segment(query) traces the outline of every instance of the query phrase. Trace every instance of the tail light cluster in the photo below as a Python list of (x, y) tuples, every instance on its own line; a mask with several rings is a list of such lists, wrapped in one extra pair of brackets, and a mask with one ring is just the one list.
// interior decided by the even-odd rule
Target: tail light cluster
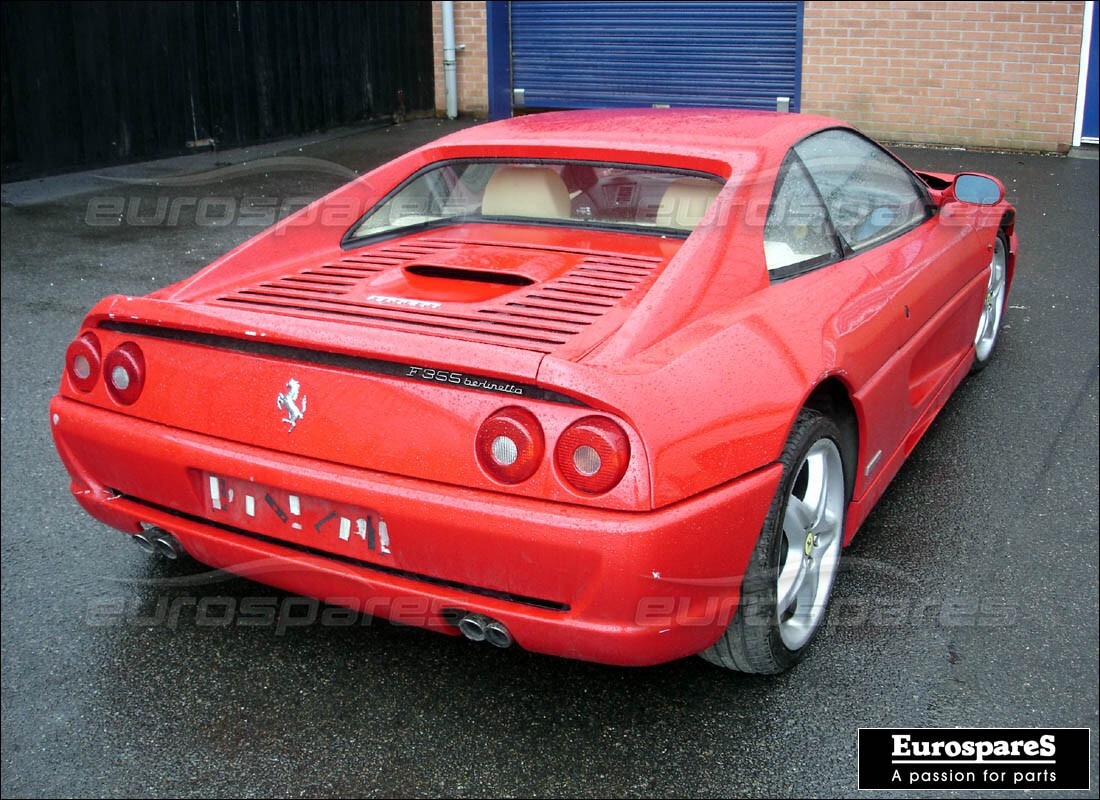
[(70, 381), (80, 392), (89, 392), (96, 384), (99, 378), (101, 367), (101, 351), (98, 339), (92, 331), (83, 334), (71, 343), (66, 352), (66, 367)]
[(626, 472), (630, 452), (629, 441), (622, 429), (606, 417), (590, 416), (574, 422), (562, 434), (555, 449), (555, 465), (570, 485), (583, 492), (591, 494), (601, 494), (616, 486)]
[(476, 448), (484, 469), (497, 480), (509, 484), (520, 483), (533, 475), (542, 459), (545, 447), (542, 429), (534, 415), (524, 409), (512, 407), (496, 412), (481, 425), (477, 435)]
[(77, 390), (86, 393), (92, 390), (102, 375), (108, 393), (113, 400), (122, 405), (131, 405), (137, 400), (143, 389), (145, 378), (145, 361), (141, 349), (133, 341), (122, 344), (103, 357), (100, 343), (95, 333), (89, 331), (84, 333), (70, 344), (66, 354), (66, 372), (71, 383)]
[[(570, 486), (579, 492), (592, 495), (603, 494), (616, 486), (625, 474), (629, 462), (630, 448), (628, 437), (616, 423), (606, 417), (590, 416), (576, 421), (563, 431), (554, 448), (553, 459), (559, 473)], [(534, 415), (522, 408), (510, 407), (500, 410), (485, 420), (478, 431), (475, 444), (478, 459), (483, 469), (498, 481), (508, 484), (516, 484), (528, 479), (535, 473), (545, 454), (545, 438), (541, 427)]]

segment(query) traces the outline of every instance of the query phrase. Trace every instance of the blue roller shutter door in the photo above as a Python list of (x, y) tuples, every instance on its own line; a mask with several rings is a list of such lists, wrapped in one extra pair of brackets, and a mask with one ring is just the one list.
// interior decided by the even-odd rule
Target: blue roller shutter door
[(801, 58), (801, 3), (791, 2), (590, 2), (592, 1), (510, 2), (512, 102), (515, 107), (548, 108), (647, 107), (655, 105), (776, 109), (776, 97), (789, 97), (791, 111), (798, 111)]

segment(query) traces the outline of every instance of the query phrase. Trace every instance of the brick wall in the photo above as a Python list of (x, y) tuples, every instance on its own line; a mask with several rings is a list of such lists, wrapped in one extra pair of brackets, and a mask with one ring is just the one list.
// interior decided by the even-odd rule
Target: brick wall
[[(882, 1), (807, 0), (804, 7), (802, 111), (838, 117), (877, 137), (891, 141), (1044, 150), (1067, 150), (1072, 139), (1084, 9), (1083, 2)], [(457, 54), (458, 102), (460, 113), (486, 116), (488, 105), (485, 1), (455, 2), (456, 42), (467, 46)], [(436, 108), (441, 113), (445, 107), (440, 2), (433, 2)]]
[(870, 135), (894, 141), (1065, 151), (1072, 141), (1084, 8), (1083, 2), (826, 2), (812, 0), (804, 6), (802, 112), (831, 115), (858, 126)]
[[(455, 34), (456, 45), (466, 45), (456, 54), (458, 94), (459, 113), (483, 117), (487, 115), (488, 105), (487, 39), (486, 32), (486, 9), (484, 0), (454, 2)], [(442, 54), (443, 44), (441, 2), (432, 2), (433, 12), (433, 43), (435, 55), (435, 105), (438, 113), (446, 110), (445, 87)]]

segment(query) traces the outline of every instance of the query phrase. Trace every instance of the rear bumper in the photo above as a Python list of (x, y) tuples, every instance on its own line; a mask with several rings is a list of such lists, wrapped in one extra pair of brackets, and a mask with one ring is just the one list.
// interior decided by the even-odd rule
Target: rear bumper
[[(652, 512), (604, 511), (416, 480), (245, 446), (131, 418), (57, 396), (50, 406), (54, 442), (72, 478), (72, 492), (87, 511), (103, 522), (133, 535), (144, 522), (171, 531), (196, 560), (276, 587), (393, 620), (454, 634), (456, 630), (443, 616), (444, 609), (461, 609), (490, 616), (506, 624), (518, 645), (540, 653), (618, 665), (651, 665), (697, 653), (715, 642), (736, 608), (741, 580), (781, 474), (777, 464), (686, 501)], [(365, 548), (358, 539), (323, 538), (310, 528), (271, 535), (273, 519), (264, 531), (220, 523), (203, 488), (209, 473), (326, 500), (344, 507), (376, 509), (387, 523), (390, 553)]]

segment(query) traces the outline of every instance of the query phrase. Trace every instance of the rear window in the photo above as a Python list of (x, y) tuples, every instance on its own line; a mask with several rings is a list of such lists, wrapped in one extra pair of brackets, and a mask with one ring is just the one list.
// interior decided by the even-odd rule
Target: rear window
[(686, 235), (700, 222), (724, 184), (713, 176), (640, 166), (578, 162), (508, 162), (471, 160), (444, 162), (422, 170), (389, 195), (354, 226), (346, 238), (352, 241), (393, 232), (473, 221), (514, 222), (639, 231), (669, 235)]

